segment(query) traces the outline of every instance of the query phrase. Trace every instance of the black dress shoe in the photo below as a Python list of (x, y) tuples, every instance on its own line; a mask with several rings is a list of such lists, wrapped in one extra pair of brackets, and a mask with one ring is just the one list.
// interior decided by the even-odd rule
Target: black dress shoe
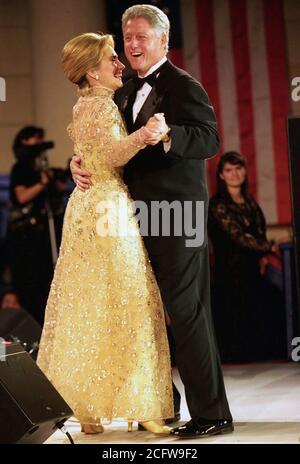
[[(175, 412), (175, 413), (174, 417), (166, 419), (164, 421), (166, 425), (177, 422), (180, 420), (181, 416), (180, 417), (180, 412)], [(147, 430), (139, 423), (138, 426), (138, 430), (141, 431)]]
[(235, 429), (231, 420), (216, 420), (202, 419), (197, 423), (192, 420), (182, 426), (175, 428), (171, 430), (170, 435), (174, 436), (178, 438), (202, 438), (220, 434), (231, 433)]

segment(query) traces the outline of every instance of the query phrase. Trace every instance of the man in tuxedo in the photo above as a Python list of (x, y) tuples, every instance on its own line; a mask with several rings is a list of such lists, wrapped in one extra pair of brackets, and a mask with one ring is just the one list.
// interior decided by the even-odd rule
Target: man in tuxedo
[[(167, 57), (169, 34), (169, 19), (158, 7), (147, 5), (136, 5), (127, 9), (123, 15), (122, 22), (125, 54), (132, 68), (137, 71), (138, 77), (131, 79), (116, 93), (116, 102), (125, 118), (128, 131), (132, 132), (145, 124), (149, 117), (157, 113), (164, 113), (168, 131), (162, 141), (141, 151), (129, 161), (124, 170), (124, 179), (134, 200), (143, 201), (150, 212), (153, 203), (162, 202), (169, 207), (175, 201), (184, 207), (187, 202), (192, 206), (192, 213), (182, 219), (184, 224), (188, 218), (190, 229), (197, 225), (197, 215), (201, 202), (204, 207), (204, 217), (201, 225), (205, 232), (203, 244), (195, 242), (188, 247), (185, 227), (180, 237), (171, 226), (169, 236), (164, 235), (160, 227), (159, 234), (145, 235), (144, 240), (160, 289), (164, 305), (171, 322), (171, 328), (176, 347), (176, 362), (184, 387), (191, 420), (183, 426), (172, 429), (172, 435), (180, 438), (201, 437), (233, 431), (232, 417), (228, 405), (218, 353), (216, 346), (211, 314), (208, 252), (206, 228), (208, 197), (205, 173), (205, 159), (214, 156), (219, 147), (219, 140), (214, 112), (205, 90), (194, 78), (168, 61)], [(80, 158), (75, 156), (70, 164), (75, 182), (80, 189), (86, 189), (90, 184), (89, 173), (80, 168)], [(175, 406), (180, 403), (175, 391)]]

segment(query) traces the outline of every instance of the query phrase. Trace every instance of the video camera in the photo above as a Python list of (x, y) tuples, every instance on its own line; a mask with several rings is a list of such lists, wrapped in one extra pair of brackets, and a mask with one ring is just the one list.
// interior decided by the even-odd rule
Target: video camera
[(46, 141), (36, 145), (33, 145), (34, 149), (34, 154), (31, 155), (34, 156), (35, 160), (35, 169), (39, 172), (44, 172), (49, 170), (49, 164), (48, 159), (46, 154), (46, 150), (53, 149), (55, 145), (54, 142), (50, 141)]

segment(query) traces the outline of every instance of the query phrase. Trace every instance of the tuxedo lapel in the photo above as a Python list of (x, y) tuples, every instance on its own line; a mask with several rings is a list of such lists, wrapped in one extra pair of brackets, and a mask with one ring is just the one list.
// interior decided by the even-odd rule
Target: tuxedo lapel
[(119, 110), (124, 114), (128, 106), (129, 102), (133, 95), (134, 89), (135, 91), (133, 83), (131, 80), (126, 84), (126, 93), (123, 94), (118, 103)]
[(136, 120), (133, 127), (135, 130), (142, 126), (146, 124), (149, 118), (154, 114), (160, 111), (161, 104), (167, 90), (167, 77), (168, 71), (172, 65), (169, 61), (166, 61), (162, 67), (160, 72), (152, 89), (140, 111), (137, 116)]
[(156, 87), (154, 86), (151, 91), (146, 100), (139, 113), (138, 114), (133, 127), (134, 129), (135, 130), (142, 126), (146, 124), (148, 120), (154, 113), (158, 112), (161, 102), (163, 98), (163, 95), (158, 95)]
[(128, 88), (126, 94), (123, 95), (118, 106), (125, 120), (127, 129), (130, 134), (133, 130), (133, 121), (132, 108), (135, 98), (135, 88), (132, 82), (128, 82)]
[(172, 66), (170, 62), (166, 61), (162, 67), (159, 75), (156, 80), (155, 84), (152, 89), (140, 111), (137, 116), (135, 123), (133, 125), (132, 114), (132, 108), (135, 98), (135, 87), (133, 81), (130, 79), (126, 85), (126, 90), (122, 95), (118, 101), (118, 107), (123, 114), (125, 119), (128, 131), (131, 132), (146, 124), (149, 118), (155, 113), (160, 111), (162, 101), (167, 91), (167, 79), (168, 71)]

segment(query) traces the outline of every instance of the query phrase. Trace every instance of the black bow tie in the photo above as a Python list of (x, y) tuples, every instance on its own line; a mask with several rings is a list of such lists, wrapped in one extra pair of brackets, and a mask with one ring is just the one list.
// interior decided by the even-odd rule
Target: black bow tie
[(144, 84), (147, 83), (152, 87), (153, 87), (156, 81), (157, 77), (157, 76), (160, 72), (163, 65), (162, 65), (152, 73), (149, 75), (143, 78), (141, 78), (137, 76), (133, 78), (133, 82), (135, 87), (136, 92), (141, 89)]
[(136, 92), (137, 91), (141, 89), (145, 83), (148, 83), (152, 88), (156, 80), (156, 73), (153, 73), (143, 78), (141, 78), (137, 76), (133, 78), (133, 82), (135, 87)]

